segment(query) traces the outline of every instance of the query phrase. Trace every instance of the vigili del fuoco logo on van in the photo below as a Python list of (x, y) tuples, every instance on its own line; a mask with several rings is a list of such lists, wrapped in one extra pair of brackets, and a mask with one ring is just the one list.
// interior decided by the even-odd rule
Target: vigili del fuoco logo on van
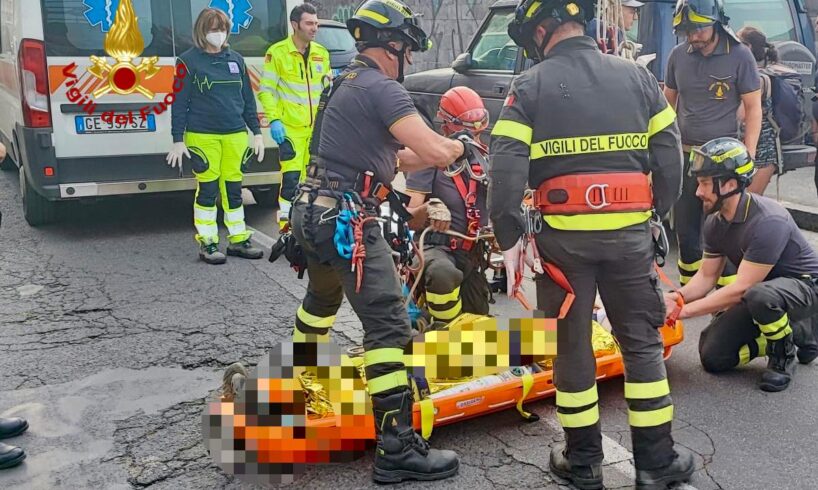
[[(114, 59), (114, 63), (110, 63), (107, 57), (90, 56), (92, 64), (88, 69), (88, 73), (98, 80), (99, 86), (92, 92), (93, 100), (83, 93), (75, 86), (79, 80), (75, 73), (77, 66), (75, 62), (63, 68), (63, 74), (67, 79), (66, 84), (68, 88), (66, 95), (69, 101), (78, 105), (87, 114), (94, 115), (96, 110), (96, 101), (112, 92), (122, 95), (128, 95), (138, 92), (151, 101), (155, 97), (155, 93), (145, 86), (144, 82), (155, 76), (161, 69), (156, 66), (159, 56), (143, 57), (138, 65), (134, 61), (144, 51), (144, 41), (138, 25), (138, 21), (131, 0), (120, 0), (116, 13), (115, 19), (105, 37), (104, 49), (108, 56)], [(175, 100), (175, 96), (182, 88), (181, 80), (186, 77), (187, 71), (183, 64), (178, 64), (176, 71), (176, 81), (173, 85), (173, 91), (168, 93), (162, 102), (141, 108), (137, 117), (144, 119), (152, 112), (158, 115), (166, 111)], [(112, 111), (107, 111), (101, 114), (102, 120), (111, 124), (131, 124), (135, 122), (134, 112), (130, 111), (126, 114), (116, 114)]]

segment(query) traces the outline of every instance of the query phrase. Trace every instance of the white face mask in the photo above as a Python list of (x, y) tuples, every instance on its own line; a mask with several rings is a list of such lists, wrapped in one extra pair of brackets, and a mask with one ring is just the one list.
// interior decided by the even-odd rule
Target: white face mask
[(206, 39), (209, 44), (216, 48), (221, 48), (224, 44), (227, 38), (227, 32), (211, 32), (206, 35)]

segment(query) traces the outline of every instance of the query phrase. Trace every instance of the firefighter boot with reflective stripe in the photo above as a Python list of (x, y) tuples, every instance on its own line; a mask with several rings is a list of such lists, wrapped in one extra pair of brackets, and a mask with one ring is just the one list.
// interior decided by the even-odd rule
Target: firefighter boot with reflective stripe
[(385, 396), (377, 395), (372, 397), (376, 428), (378, 434), (373, 479), (376, 483), (398, 483), (404, 480), (415, 480), (428, 481), (444, 479), (456, 474), (459, 468), (458, 455), (453, 451), (431, 449), (427, 441), (415, 432), (412, 423), (412, 393), (408, 389), (399, 393)]
[(686, 482), (690, 479), (695, 469), (694, 459), (691, 451), (683, 447), (678, 446), (674, 448), (676, 455), (675, 459), (667, 466), (661, 468), (650, 470), (644, 470), (636, 469), (636, 490), (665, 490), (671, 488), (673, 484)]
[(209, 244), (201, 244), (199, 254), (200, 259), (209, 264), (213, 265), (220, 264), (224, 264), (226, 261), (226, 256), (218, 250), (218, 245), (215, 243), (211, 243)]
[(767, 345), (767, 352), (768, 362), (767, 369), (762, 375), (759, 386), (761, 390), (769, 392), (777, 392), (786, 389), (789, 385), (796, 368), (796, 351), (793, 339), (793, 334), (791, 333), (780, 339), (773, 341), (768, 340)]
[(551, 472), (561, 478), (569, 481), (576, 487), (581, 490), (595, 490), (603, 488), (603, 479), (602, 468), (600, 464), (585, 466), (573, 466), (565, 455), (566, 446), (563, 442), (553, 447), (550, 454), (549, 467)]
[(229, 244), (227, 248), (227, 255), (236, 256), (247, 259), (261, 259), (263, 256), (263, 251), (260, 249), (253, 246), (249, 239), (241, 242)]

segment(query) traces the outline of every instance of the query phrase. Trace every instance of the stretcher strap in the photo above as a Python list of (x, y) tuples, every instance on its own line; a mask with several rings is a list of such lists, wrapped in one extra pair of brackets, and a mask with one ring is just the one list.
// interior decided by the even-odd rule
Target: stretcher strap
[(529, 412), (523, 409), (523, 402), (528, 395), (534, 383), (533, 375), (530, 373), (524, 373), (521, 378), (522, 384), (522, 395), (518, 401), (516, 407), (517, 411), (521, 414), (524, 419), (531, 422), (539, 420), (539, 416), (535, 413)]
[(558, 319), (564, 319), (567, 315), (576, 297), (573, 289), (563, 272), (555, 265), (548, 262), (542, 261), (543, 266), (545, 271), (554, 282), (566, 291), (566, 296), (560, 308)]
[(426, 399), (419, 402), (421, 413), (421, 434), (424, 439), (428, 440), (431, 436), (434, 423), (434, 405), (432, 399)]
[[(684, 305), (684, 300), (682, 296), (677, 294), (676, 307), (670, 312), (666, 318), (665, 323), (668, 326), (675, 328), (679, 316)], [(658, 265), (657, 262), (653, 264), (661, 281), (672, 289), (675, 289), (675, 285)]]

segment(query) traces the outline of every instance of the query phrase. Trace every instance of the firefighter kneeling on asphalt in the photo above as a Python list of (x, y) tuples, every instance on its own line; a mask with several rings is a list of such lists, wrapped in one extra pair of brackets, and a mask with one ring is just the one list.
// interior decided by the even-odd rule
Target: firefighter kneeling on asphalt
[[(767, 356), (767, 368), (761, 377), (759, 386), (763, 391), (775, 392), (787, 389), (796, 368), (796, 359), (804, 365), (818, 357), (818, 342), (815, 330), (818, 325), (818, 255), (809, 244), (786, 209), (774, 200), (747, 191), (755, 172), (754, 163), (744, 145), (734, 138), (717, 138), (694, 150), (691, 156), (690, 173), (698, 182), (696, 193), (708, 215), (703, 230), (704, 254), (702, 265), (690, 282), (677, 291), (665, 294), (666, 304), (675, 303), (680, 295), (685, 303), (678, 318), (689, 318), (714, 313), (718, 313), (701, 335), (699, 345), (700, 358), (705, 369), (710, 372), (725, 371), (747, 363), (756, 357)], [(734, 282), (708, 295), (715, 286), (728, 259), (738, 266), (737, 278)]]
[[(534, 190), (534, 204), (542, 216), (535, 244), (542, 259), (562, 270), (577, 297), (558, 327), (554, 376), (558, 417), (565, 432), (565, 442), (551, 449), (550, 471), (581, 489), (603, 489), (602, 461), (603, 454), (596, 382), (596, 365), (591, 341), (592, 310), (598, 289), (622, 351), (625, 368), (624, 394), (627, 402), (636, 474), (636, 489), (660, 489), (688, 480), (695, 468), (691, 451), (674, 445), (671, 430), (673, 407), (663, 357), (663, 342), (658, 328), (665, 324), (665, 307), (654, 266), (654, 247), (650, 224), (654, 212), (663, 217), (680, 194), (682, 166), (681, 144), (674, 111), (668, 104), (651, 72), (627, 60), (601, 53), (592, 38), (583, 35), (586, 22), (595, 14), (595, 3), (566, 0), (522, 0), (508, 29), (511, 37), (537, 64), (516, 78), (492, 133), (489, 193), (490, 216), (510, 281), (515, 277), (527, 228), (519, 208), (527, 185)], [(536, 276), (538, 308), (548, 317), (557, 318), (566, 288), (547, 275)]]
[(390, 247), (382, 235), (377, 210), (385, 200), (407, 220), (413, 217), (403, 206), (405, 201), (391, 188), (399, 160), (401, 170), (410, 171), (436, 166), (443, 168), (471, 155), (477, 144), (446, 138), (433, 132), (422, 120), (402, 82), (406, 63), (411, 64), (414, 53), (426, 51), (431, 44), (413, 12), (398, 0), (367, 0), (346, 23), (360, 51), (351, 64), (322, 95), (311, 144), (311, 160), (306, 179), (292, 207), (292, 231), (306, 258), (309, 281), (306, 295), (296, 314), (294, 342), (326, 342), (344, 294), (364, 327), (364, 364), (368, 389), (374, 409), (377, 442), (373, 478), (380, 483), (396, 483), (406, 479), (437, 480), (456, 474), (460, 465), (455, 452), (432, 449), (414, 429), (412, 421), (413, 398), (402, 354), (411, 337), (411, 326)]
[[(411, 196), (410, 210), (420, 206), (428, 199), (428, 212), (433, 232), (428, 232), (424, 238), (424, 261), (423, 280), (427, 308), (433, 320), (448, 323), (463, 312), (484, 315), (489, 313), (489, 287), (485, 275), (483, 243), (443, 233), (448, 229), (474, 239), (488, 220), (486, 209), (487, 183), (485, 169), (476, 162), (465, 162), (451, 172), (458, 171), (457, 175), (447, 176), (444, 169), (431, 168), (409, 173), (406, 180), (407, 194)], [(478, 141), (480, 133), (488, 126), (488, 113), (480, 96), (468, 87), (455, 87), (446, 92), (441, 99), (438, 115), (443, 121), (442, 130), (447, 137), (465, 132)]]

